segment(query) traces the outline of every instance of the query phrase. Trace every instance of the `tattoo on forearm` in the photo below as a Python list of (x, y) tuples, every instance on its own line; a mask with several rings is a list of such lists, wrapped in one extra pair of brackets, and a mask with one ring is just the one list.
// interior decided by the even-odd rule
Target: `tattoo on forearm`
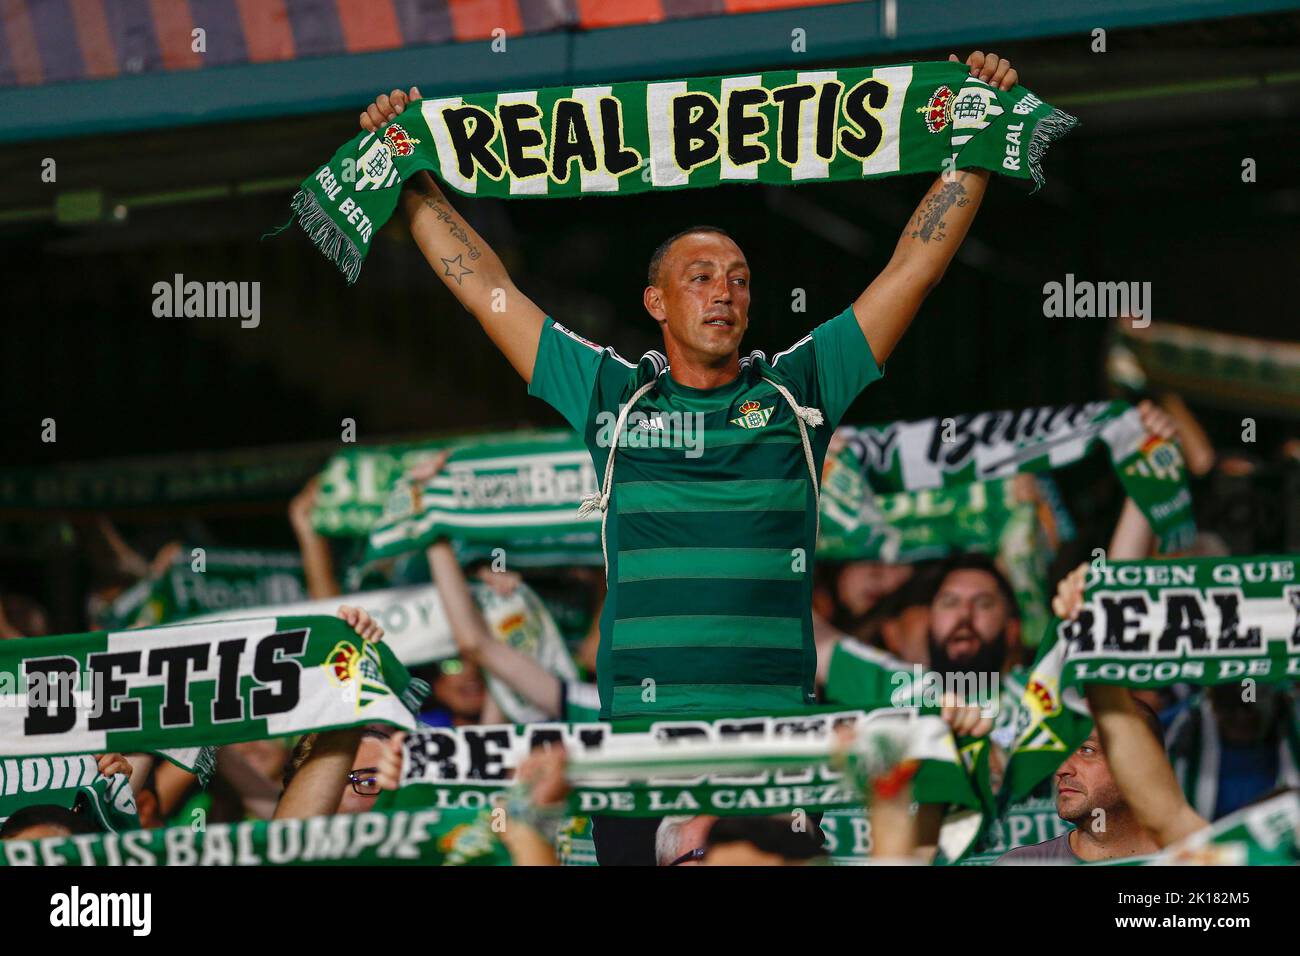
[(425, 194), (422, 198), (423, 204), (433, 212), (438, 220), (447, 224), (450, 234), (464, 245), (470, 260), (474, 261), (480, 258), (481, 253), (471, 240), (468, 232), (455, 220), (453, 211), (436, 196)]
[(945, 237), (946, 222), (944, 218), (951, 208), (967, 206), (970, 201), (961, 182), (946, 182), (938, 192), (928, 197), (913, 219), (913, 228), (909, 235), (926, 243), (932, 240), (941, 242)]

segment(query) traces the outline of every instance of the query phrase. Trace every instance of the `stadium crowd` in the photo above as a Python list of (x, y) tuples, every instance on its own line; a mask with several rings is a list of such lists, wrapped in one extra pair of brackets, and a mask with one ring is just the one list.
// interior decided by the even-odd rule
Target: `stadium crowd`
[[(1293, 756), (1299, 706), (1293, 685), (1260, 686), (1258, 699), (1245, 703), (1234, 684), (1208, 690), (1180, 685), (1158, 692), (1091, 686), (1088, 696), (1096, 727), (1033, 797), (1054, 802), (1061, 834), (1049, 840), (998, 845), (999, 863), (1090, 862), (1151, 854), (1263, 797), (1300, 784)], [(998, 672), (1014, 688), (1033, 656), (1035, 638), (1022, 632), (1016, 593), (995, 556), (969, 552), (911, 564), (856, 561), (819, 565), (814, 599), (820, 700), (832, 704), (859, 657), (937, 672)], [(188, 824), (200, 810), (209, 822), (357, 813), (371, 808), (383, 789), (397, 787), (403, 735), (384, 725), (222, 745), (210, 784), (153, 754), (100, 754), (101, 774), (128, 774), (143, 828)], [(486, 561), (463, 567), (449, 543), (441, 540), (427, 550), (427, 564), (415, 578), (436, 584), (460, 655), (417, 670), (433, 687), (418, 722), (443, 727), (507, 722), (484, 682), (491, 675), (552, 720), (596, 720), (598, 694), (589, 680), (564, 680), (495, 635), (471, 588), (478, 581), (500, 594), (566, 581), (572, 599), (589, 604), (587, 633), (571, 634), (571, 649), (581, 675), (593, 680), (603, 582), (585, 569), (548, 569), (539, 575), (492, 570)], [(787, 817), (670, 816), (646, 821), (646, 857), (627, 861), (665, 865), (809, 863), (830, 859), (821, 827), (792, 828)], [(532, 809), (501, 836), (516, 864), (555, 864), (557, 831), (583, 823), (564, 817), (565, 755), (558, 747), (535, 753), (518, 770)], [(940, 808), (912, 805), (904, 774), (871, 789), (869, 836), (858, 848), (862, 857), (930, 860), (935, 852)], [(171, 564), (181, 543), (168, 540), (149, 561), (136, 553), (105, 518), (97, 529), (113, 582), (87, 596), (87, 629), (102, 625), (99, 616), (131, 580), (160, 577)], [(335, 566), (337, 547), (313, 529), (309, 517), (318, 486), (315, 479), (290, 504), (287, 518), (299, 544), (308, 596), (323, 599), (343, 594)], [(38, 804), (18, 810), (0, 828), (0, 839), (33, 838), (95, 832), (98, 824), (80, 809)], [(37, 641), (47, 630), (47, 611), (31, 597), (6, 592), (0, 600), (0, 637)], [(1139, 509), (1126, 500), (1105, 551), (1111, 561), (1151, 556), (1154, 539)], [(1152, 402), (1143, 402), (1143, 422), (1153, 433), (1177, 437), (1211, 468), (1216, 454)], [(1086, 564), (1060, 577), (1051, 609), (1062, 619), (1078, 612)], [(997, 737), (995, 723), (978, 708), (952, 706), (943, 713), (956, 732)], [(366, 640), (382, 640), (383, 629), (360, 607), (342, 605), (337, 612)], [(1220, 537), (1203, 531), (1196, 548), (1205, 555), (1223, 547)], [(445, 452), (424, 464), (411, 477), (430, 478), (443, 466)], [(1037, 478), (1022, 483), (1034, 495)]]

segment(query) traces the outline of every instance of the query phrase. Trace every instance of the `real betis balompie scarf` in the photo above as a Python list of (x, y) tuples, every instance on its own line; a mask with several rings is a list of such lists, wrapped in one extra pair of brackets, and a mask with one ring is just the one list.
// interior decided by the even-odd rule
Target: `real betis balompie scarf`
[(859, 522), (870, 524), (876, 512), (865, 489), (880, 494), (957, 486), (969, 482), (1053, 469), (1079, 461), (1099, 445), (1105, 445), (1120, 482), (1149, 520), (1165, 553), (1189, 547), (1195, 531), (1183, 460), (1176, 444), (1146, 433), (1136, 409), (1121, 400), (934, 418), (859, 429), (841, 428), (848, 445), (840, 454), (841, 463), (862, 473), (863, 487), (854, 492), (846, 481), (836, 484), (843, 501), (832, 519), (842, 525), (835, 533), (851, 534), (854, 500), (862, 506)]
[(90, 755), (45, 757), (0, 758), (0, 823), (25, 806), (51, 804), (70, 809), (78, 807), (103, 829), (113, 831), (139, 828), (139, 822), (133, 793), (126, 773), (105, 777), (99, 773), (96, 759)]
[(843, 711), (711, 721), (653, 722), (646, 731), (614, 732), (608, 724), (544, 724), (422, 729), (406, 738), (401, 788), (380, 798), (379, 808), (431, 806), (441, 809), (482, 809), (507, 787), (510, 774), (533, 747), (551, 741), (566, 747), (571, 792), (569, 810), (576, 815), (658, 816), (668, 814), (768, 814), (861, 806), (863, 795), (850, 777), (830, 765), (833, 726), (865, 720), (881, 733), (882, 746), (902, 734), (906, 744), (900, 755), (921, 762), (912, 788), (917, 801), (980, 806), (946, 725), (938, 716), (905, 709), (873, 712)]
[[(459, 652), (437, 588), (433, 584), (362, 592), (325, 599), (212, 614), (193, 619), (188, 623), (253, 617), (330, 615), (342, 604), (361, 606), (385, 629), (384, 643), (404, 666), (415, 667), (457, 656)], [(507, 595), (501, 595), (486, 584), (471, 580), (469, 587), (495, 638), (536, 659), (541, 666), (564, 681), (576, 680), (578, 674), (563, 637), (545, 605), (531, 588), (522, 583)], [(487, 675), (488, 689), (510, 722), (527, 723), (546, 719), (547, 715), (496, 678)]]
[(0, 758), (201, 747), (379, 722), (413, 729), (413, 713), (429, 690), (424, 682), (412, 679), (387, 646), (362, 641), (341, 619), (330, 617), (280, 617), (50, 637), (0, 642)]
[(17, 866), (152, 866), (419, 865), (423, 866), (510, 865), (509, 855), (492, 830), (485, 814), (422, 809), (373, 812), (305, 818), (211, 824), (200, 830), (185, 826), (27, 841), (0, 840), (0, 865)]
[(379, 132), (357, 134), (304, 182), (293, 202), (300, 226), (353, 283), (376, 232), (392, 216), (403, 181), (424, 169), (461, 194), (499, 198), (599, 196), (734, 183), (796, 184), (965, 168), (989, 169), (1013, 178), (1044, 182), (1040, 163), (1048, 146), (1077, 123), (1021, 86), (1004, 93), (969, 75), (965, 65), (945, 62), (713, 77), (445, 96), (416, 101)]
[(307, 599), (301, 557), (295, 552), (183, 548), (174, 561), (157, 580), (145, 579), (122, 594), (110, 607), (105, 626), (112, 629), (163, 624), (215, 612), (226, 612), (266, 605), (289, 604)]
[(1180, 683), (1211, 685), (1250, 680), (1265, 684), (1300, 678), (1300, 561), (1290, 556), (1254, 556), (1238, 558), (1173, 559), (1107, 563), (1090, 570), (1083, 609), (1075, 621), (1052, 622), (1027, 681), (1000, 799), (1011, 802), (1025, 796), (1085, 738), (1092, 724), (1081, 690), (1088, 682), (1154, 689)]
[(453, 540), (463, 561), (490, 555), (501, 548), (510, 567), (601, 562), (600, 521), (576, 514), (583, 497), (599, 489), (589, 453), (577, 435), (567, 429), (521, 435), (510, 441), (507, 436), (487, 436), (458, 445), (439, 474), (415, 487), (405, 476), (396, 476), (381, 517), (369, 531), (367, 562), (426, 547), (441, 535)]

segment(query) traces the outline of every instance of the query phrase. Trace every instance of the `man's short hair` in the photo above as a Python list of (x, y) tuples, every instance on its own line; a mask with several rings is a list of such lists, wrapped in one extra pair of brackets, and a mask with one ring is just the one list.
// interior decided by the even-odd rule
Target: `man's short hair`
[(0, 825), (0, 840), (13, 838), (22, 831), (37, 826), (47, 826), (58, 827), (68, 830), (70, 835), (93, 834), (101, 832), (94, 822), (84, 815), (67, 808), (52, 804), (35, 804), (18, 809)]
[(685, 825), (695, 818), (691, 816), (678, 815), (664, 817), (657, 828), (655, 839), (655, 846), (656, 866), (667, 866), (674, 862), (681, 854), (681, 833)]
[(710, 225), (697, 225), (676, 233), (659, 244), (653, 252), (649, 262), (648, 273), (648, 285), (653, 286), (658, 284), (660, 267), (664, 258), (673, 244), (678, 240), (689, 235), (699, 233), (711, 233), (720, 235), (730, 239), (732, 237), (722, 228)]
[(971, 570), (985, 572), (994, 579), (997, 588), (1006, 603), (1010, 615), (1018, 620), (1022, 617), (1014, 588), (990, 555), (978, 552), (965, 552), (950, 557), (941, 562), (932, 579), (931, 601), (937, 596), (947, 578), (957, 571)]
[(803, 861), (825, 857), (828, 853), (819, 843), (817, 837), (808, 831), (797, 831), (793, 828), (789, 817), (753, 816), (749, 817), (728, 817), (717, 819), (709, 830), (705, 845), (709, 849), (729, 843), (748, 842), (763, 852), (777, 855), (786, 860)]
[[(310, 756), (319, 735), (318, 731), (303, 735), (297, 742), (290, 753), (282, 772), (282, 788), (287, 790), (297, 773)], [(366, 725), (362, 731), (361, 738), (371, 737), (383, 740), (390, 740), (391, 732), (382, 725)]]
[(929, 607), (938, 588), (938, 579), (936, 567), (918, 563), (915, 571), (909, 580), (893, 591), (880, 598), (875, 605), (847, 628), (856, 637), (874, 646), (884, 647), (882, 632), (885, 623), (898, 617), (913, 607)]

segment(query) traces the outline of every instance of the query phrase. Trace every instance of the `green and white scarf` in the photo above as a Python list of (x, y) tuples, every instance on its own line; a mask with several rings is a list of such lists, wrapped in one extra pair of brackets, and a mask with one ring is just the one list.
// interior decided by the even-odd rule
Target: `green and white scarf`
[(662, 816), (672, 814), (769, 814), (860, 807), (864, 797), (854, 777), (831, 767), (832, 730), (837, 724), (869, 720), (871, 732), (879, 731), (878, 762), (887, 762), (900, 735), (906, 742), (900, 756), (922, 762), (912, 787), (917, 801), (981, 807), (946, 724), (937, 716), (908, 710), (885, 709), (868, 714), (861, 711), (804, 712), (787, 717), (749, 717), (711, 721), (655, 721), (644, 731), (616, 732), (608, 723), (511, 725), (451, 728), (423, 728), (406, 738), (400, 789), (380, 797), (381, 808), (431, 806), (440, 809), (483, 809), (508, 786), (509, 776), (533, 747), (545, 742), (563, 742), (568, 755), (569, 811), (576, 815)]
[(369, 529), (366, 563), (430, 546), (438, 537), (452, 538), (463, 561), (491, 555), (494, 549), (503, 549), (512, 567), (601, 563), (599, 519), (576, 514), (583, 497), (598, 489), (590, 454), (577, 435), (565, 429), (547, 432), (483, 436), (456, 448), (439, 474), (415, 487), (402, 474), (394, 478), (380, 519)]
[(1047, 796), (1034, 796), (1012, 803), (1002, 814), (991, 817), (977, 844), (965, 855), (957, 861), (957, 865), (992, 865), (1004, 854), (1021, 846), (1034, 845), (1057, 838), (1074, 828), (1061, 819), (1057, 812), (1054, 798)]
[[(1136, 409), (1124, 402), (1116, 401), (933, 418), (858, 429), (842, 427), (838, 432), (848, 441), (836, 464), (845, 466), (830, 493), (837, 498), (837, 507), (830, 515), (835, 534), (848, 535), (878, 520), (870, 491), (880, 494), (959, 486), (970, 482), (1050, 470), (1080, 461), (1101, 443), (1106, 446), (1119, 480), (1146, 516), (1165, 552), (1186, 549), (1196, 535), (1183, 460), (1177, 445), (1146, 433)], [(855, 472), (862, 480), (856, 484), (848, 477)]]
[(436, 586), (428, 584), (369, 591), (280, 605), (255, 607), (204, 615), (186, 621), (187, 625), (226, 620), (316, 616), (333, 616), (341, 604), (362, 607), (385, 631), (383, 643), (407, 668), (421, 666), (457, 656), (458, 651)]
[(453, 190), (466, 195), (511, 198), (623, 195), (655, 190), (751, 183), (786, 185), (837, 180), (857, 180), (954, 168), (982, 168), (1042, 185), (1041, 160), (1048, 146), (1078, 122), (1019, 86), (1005, 93), (971, 76), (965, 65), (943, 62), (714, 77), (438, 97), (415, 102), (379, 132), (360, 132), (306, 180), (292, 202), (299, 225), (353, 283), (376, 233), (393, 214), (403, 182), (420, 170), (429, 170)]
[(1254, 556), (1238, 558), (1169, 559), (1107, 563), (1090, 569), (1083, 608), (1075, 621), (1054, 621), (1042, 643), (1026, 684), (1000, 799), (1006, 803), (1022, 798), (1057, 767), (1089, 733), (1092, 722), (1081, 690), (1087, 682), (1142, 688), (1159, 688), (1182, 682), (1206, 686), (1250, 679), (1265, 684), (1300, 678), (1300, 561), (1290, 556)]
[(164, 624), (208, 614), (229, 612), (266, 605), (278, 605), (303, 601), (307, 598), (301, 558), (296, 552), (238, 550), (205, 548), (200, 558), (192, 549), (183, 547), (173, 562), (159, 578), (142, 580), (119, 596), (111, 605), (103, 623), (106, 628), (113, 630)]
[(430, 460), (449, 441), (432, 440), (385, 445), (350, 445), (331, 457), (319, 475), (319, 486), (311, 517), (313, 528), (323, 535), (344, 537), (366, 535), (379, 519), (394, 485), (410, 468)]
[(833, 560), (878, 560), (892, 562), (913, 562), (943, 557), (955, 551), (975, 550), (996, 552), (1001, 535), (1019, 509), (1033, 509), (1032, 503), (1016, 502), (1010, 480), (976, 481), (951, 487), (873, 495), (863, 480), (860, 468), (841, 456), (829, 460), (823, 472), (821, 535), (818, 542), (818, 557)]
[[(459, 652), (436, 585), (422, 585), (378, 590), (298, 603), (207, 615), (186, 623), (261, 617), (330, 615), (342, 604), (363, 607), (385, 630), (384, 643), (404, 666), (416, 667), (458, 656)], [(544, 669), (565, 681), (575, 681), (578, 674), (563, 637), (546, 607), (533, 589), (522, 583), (507, 595), (501, 595), (484, 583), (473, 581), (468, 585), (494, 637), (537, 661)], [(528, 723), (547, 719), (547, 715), (501, 681), (489, 674), (486, 678), (489, 691), (510, 722)]]
[(824, 467), (821, 501), (822, 519), (817, 551), (818, 559), (911, 562), (943, 557), (955, 552), (980, 551), (1000, 558), (1018, 598), (1024, 633), (1039, 635), (1047, 624), (1047, 573), (1051, 552), (1034, 502), (1016, 500), (1011, 479), (976, 481), (951, 487), (871, 496), (859, 468), (840, 457), (832, 457)]
[(409, 811), (368, 812), (296, 819), (257, 820), (230, 824), (209, 824), (200, 829), (184, 826), (26, 841), (0, 840), (0, 865), (174, 866), (397, 865), (509, 865), (510, 857), (491, 829), (491, 822), (478, 813), (453, 813), (426, 808)]
[(375, 723), (414, 728), (414, 712), (429, 691), (426, 683), (412, 679), (388, 646), (362, 641), (344, 621), (331, 617), (280, 617), (61, 636), (0, 642), (0, 756), (34, 756), (194, 748)]
[(89, 755), (74, 756), (46, 756), (19, 758), (0, 758), (0, 824), (17, 811), (27, 806), (51, 804), (70, 809), (81, 805), (90, 818), (105, 830), (117, 831), (139, 828), (139, 822), (133, 792), (127, 775), (122, 773), (107, 778), (99, 773), (96, 759)]
[(1118, 322), (1116, 337), (1108, 353), (1106, 367), (1111, 383), (1123, 389), (1142, 391), (1152, 388), (1186, 393), (1199, 403), (1246, 410), (1253, 414), (1269, 412), (1293, 418), (1300, 417), (1300, 343), (1251, 337), (1182, 325), (1163, 320), (1148, 328), (1131, 329)]
[(1228, 865), (1232, 866), (1285, 865), (1300, 865), (1300, 794), (1288, 792), (1234, 812), (1167, 848), (1146, 862), (1155, 865)]

